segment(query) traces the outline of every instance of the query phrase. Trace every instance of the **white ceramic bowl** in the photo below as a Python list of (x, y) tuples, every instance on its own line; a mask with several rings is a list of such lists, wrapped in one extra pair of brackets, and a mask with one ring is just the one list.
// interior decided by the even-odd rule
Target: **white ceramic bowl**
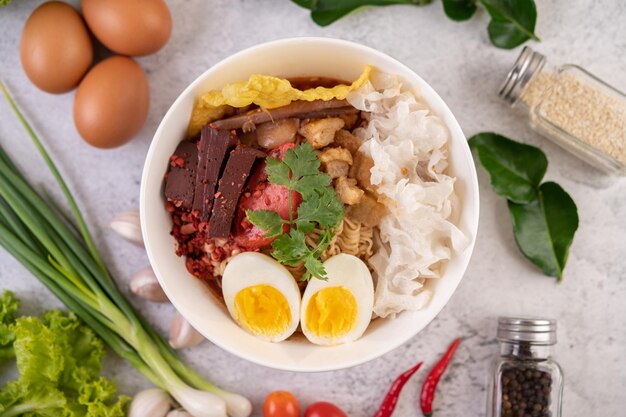
[[(386, 55), (362, 45), (328, 38), (293, 38), (262, 44), (237, 53), (210, 68), (187, 87), (172, 105), (156, 131), (146, 159), (141, 186), (141, 222), (145, 244), (151, 264), (165, 292), (178, 311), (200, 332), (208, 339), (225, 350), (250, 361), (276, 369), (307, 372), (334, 370), (353, 366), (376, 358), (404, 343), (423, 329), (441, 310), (451, 297), (463, 277), (473, 249), (478, 223), (479, 205), (477, 179), (473, 160), (464, 135), (458, 123), (445, 103), (429, 85), (409, 68)], [(231, 319), (225, 307), (216, 299), (205, 285), (187, 272), (183, 259), (175, 255), (175, 240), (170, 236), (171, 218), (164, 208), (163, 181), (169, 158), (184, 136), (195, 98), (208, 90), (220, 89), (224, 84), (247, 79), (253, 73), (268, 74), (285, 77), (316, 75), (352, 80), (359, 76), (366, 64), (371, 64), (382, 71), (400, 75), (408, 83), (419, 90), (430, 107), (447, 125), (451, 134), (449, 149), (451, 174), (457, 177), (455, 187), (460, 203), (455, 206), (455, 222), (471, 239), (470, 245), (461, 253), (456, 253), (447, 266), (443, 278), (429, 282), (435, 293), (430, 303), (422, 311), (402, 313), (397, 319), (374, 320), (362, 338), (350, 344), (331, 347), (322, 347), (311, 344), (300, 336), (275, 344), (259, 340), (239, 328)]]

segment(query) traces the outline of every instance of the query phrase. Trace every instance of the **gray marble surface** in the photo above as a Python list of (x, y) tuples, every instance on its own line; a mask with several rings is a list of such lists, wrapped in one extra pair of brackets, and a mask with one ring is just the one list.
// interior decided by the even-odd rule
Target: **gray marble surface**
[[(445, 18), (439, 0), (426, 7), (397, 6), (357, 13), (325, 29), (313, 24), (305, 11), (285, 0), (169, 1), (174, 19), (173, 37), (161, 52), (138, 60), (148, 73), (152, 97), (149, 118), (139, 136), (127, 146), (106, 152), (92, 148), (81, 141), (72, 123), (73, 93), (56, 96), (39, 91), (25, 77), (19, 61), (18, 46), (22, 24), (39, 1), (16, 0), (0, 12), (0, 73), (37, 127), (75, 192), (111, 268), (125, 291), (129, 276), (148, 263), (145, 252), (117, 238), (106, 225), (115, 213), (138, 206), (139, 185), (144, 157), (160, 119), (183, 88), (208, 67), (235, 52), (261, 42), (295, 36), (321, 36), (341, 38), (369, 45), (406, 63), (432, 85), (447, 102), (468, 136), (489, 129), (543, 148), (551, 162), (545, 179), (558, 181), (578, 203), (580, 227), (573, 244), (563, 284), (544, 276), (521, 256), (515, 245), (505, 201), (492, 193), (486, 173), (480, 168), (481, 212), (479, 234), (474, 254), (464, 280), (444, 310), (426, 329), (403, 346), (378, 359), (352, 369), (311, 375), (275, 371), (245, 362), (208, 343), (182, 353), (191, 364), (220, 385), (237, 390), (251, 398), (259, 415), (264, 396), (272, 389), (289, 389), (296, 393), (304, 405), (316, 400), (334, 401), (354, 417), (372, 415), (394, 377), (420, 359), (431, 365), (456, 335), (465, 339), (439, 390), (435, 406), (435, 416), (479, 416), (485, 413), (485, 382), (490, 361), (498, 351), (494, 340), (496, 316), (518, 314), (557, 317), (559, 342), (554, 351), (566, 374), (563, 416), (623, 416), (626, 408), (626, 187), (626, 180), (606, 177), (532, 132), (523, 119), (502, 103), (495, 91), (520, 50), (500, 50), (490, 45), (485, 31), (489, 18), (482, 10), (468, 23), (455, 23)], [(548, 56), (549, 64), (578, 63), (619, 88), (626, 91), (626, 4), (618, 1), (539, 1), (537, 32), (543, 41), (531, 45)], [(23, 301), (25, 313), (37, 313), (61, 304), (4, 251), (0, 250), (0, 288), (11, 288)], [(0, 140), (35, 182), (51, 186), (51, 179), (31, 144), (4, 101), (0, 100)], [(131, 394), (150, 385), (130, 366), (109, 354), (105, 372), (116, 379), (122, 391)], [(417, 393), (424, 378), (424, 371), (407, 383), (394, 416), (418, 416)], [(132, 299), (156, 327), (164, 332), (174, 309), (168, 305), (157, 305)]]

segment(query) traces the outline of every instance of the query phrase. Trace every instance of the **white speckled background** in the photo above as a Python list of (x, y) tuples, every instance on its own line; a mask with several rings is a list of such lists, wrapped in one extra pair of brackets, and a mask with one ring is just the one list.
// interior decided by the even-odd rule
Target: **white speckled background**
[[(421, 359), (431, 366), (454, 337), (461, 336), (465, 339), (437, 394), (434, 414), (439, 417), (485, 415), (485, 383), (489, 363), (496, 353), (495, 318), (499, 315), (543, 315), (558, 318), (559, 329), (555, 355), (565, 371), (564, 417), (602, 416), (617, 417), (626, 413), (626, 180), (602, 175), (531, 131), (521, 116), (515, 114), (496, 96), (497, 87), (520, 51), (501, 50), (490, 45), (486, 32), (488, 17), (482, 10), (470, 22), (456, 23), (445, 18), (439, 0), (426, 7), (397, 6), (367, 11), (351, 16), (327, 28), (318, 28), (309, 18), (306, 11), (285, 0), (169, 1), (174, 19), (173, 37), (161, 52), (138, 60), (148, 73), (152, 97), (149, 119), (138, 137), (128, 145), (112, 151), (99, 151), (81, 142), (72, 122), (73, 93), (57, 96), (38, 91), (23, 74), (17, 53), (23, 22), (39, 1), (16, 0), (0, 12), (0, 77), (5, 80), (42, 135), (80, 201), (109, 264), (125, 291), (128, 277), (148, 263), (143, 251), (117, 238), (106, 226), (113, 214), (138, 206), (139, 184), (144, 158), (152, 135), (165, 111), (184, 87), (207, 68), (232, 53), (261, 42), (295, 36), (322, 36), (342, 38), (372, 46), (407, 64), (431, 84), (448, 103), (468, 136), (489, 129), (540, 147), (547, 153), (550, 163), (546, 179), (558, 181), (578, 203), (580, 227), (573, 244), (563, 284), (558, 285), (527, 262), (516, 248), (505, 202), (491, 191), (486, 173), (480, 168), (481, 212), (479, 234), (472, 262), (456, 294), (435, 321), (407, 344), (378, 359), (352, 369), (311, 375), (275, 371), (242, 361), (207, 342), (183, 353), (186, 359), (216, 383), (237, 390), (251, 398), (259, 415), (264, 396), (273, 389), (291, 389), (304, 405), (320, 399), (337, 403), (353, 417), (372, 415), (394, 377)], [(626, 91), (626, 4), (616, 1), (538, 0), (538, 32), (543, 42), (530, 45), (548, 56), (550, 64), (577, 63), (619, 88)], [(22, 312), (35, 313), (60, 305), (32, 276), (0, 249), (0, 288), (11, 288), (24, 302)], [(0, 141), (38, 183), (52, 184), (36, 152), (4, 101), (0, 99)], [(133, 393), (150, 385), (132, 368), (110, 354), (105, 372), (117, 380), (122, 392)], [(407, 384), (394, 416), (419, 416), (418, 391), (426, 372), (422, 371)], [(132, 299), (156, 327), (164, 332), (173, 311), (169, 305), (156, 305)], [(0, 369), (4, 381), (12, 374), (11, 369)]]

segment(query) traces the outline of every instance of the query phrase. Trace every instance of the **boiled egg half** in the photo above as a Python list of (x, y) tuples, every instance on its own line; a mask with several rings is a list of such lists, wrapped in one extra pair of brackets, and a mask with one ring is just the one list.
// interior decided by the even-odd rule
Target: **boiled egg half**
[(301, 318), (302, 331), (310, 342), (320, 345), (336, 345), (353, 341), (362, 336), (370, 322), (372, 314), (374, 298), (374, 291), (372, 277), (365, 263), (357, 257), (346, 254), (339, 254), (328, 259), (324, 264), (327, 274), (328, 280), (312, 279), (307, 286), (302, 299)]
[(225, 269), (222, 279), (222, 287), (223, 295), (228, 311), (237, 324), (245, 330), (255, 336), (267, 341), (278, 342), (284, 340), (293, 334), (298, 325), (301, 301), (301, 295), (296, 281), (287, 269), (269, 256), (254, 252), (244, 252), (232, 258)]

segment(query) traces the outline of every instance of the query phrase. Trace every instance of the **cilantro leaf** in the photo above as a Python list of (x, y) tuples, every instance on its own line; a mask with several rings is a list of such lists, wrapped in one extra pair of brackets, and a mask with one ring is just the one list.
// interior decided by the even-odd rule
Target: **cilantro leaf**
[(306, 271), (301, 280), (309, 280), (312, 276), (323, 280), (327, 280), (327, 275), (323, 263), (317, 258), (313, 256), (309, 256), (305, 259), (304, 266), (305, 264)]
[(246, 210), (246, 215), (249, 221), (253, 224), (266, 232), (264, 237), (267, 238), (278, 236), (283, 232), (283, 224), (289, 223), (281, 218), (279, 214), (271, 210), (258, 210), (254, 211), (250, 210)]
[(344, 207), (335, 194), (334, 190), (330, 189), (330, 191), (326, 191), (321, 194), (316, 194), (311, 196), (307, 199), (302, 201), (298, 209), (298, 217), (295, 222), (298, 229), (307, 232), (311, 232), (315, 228), (315, 223), (319, 223), (320, 227), (325, 228), (335, 228), (343, 218), (344, 211)]
[(319, 170), (320, 166), (320, 162), (314, 149), (307, 142), (292, 149), (288, 149), (285, 153), (283, 160), (271, 157), (266, 158), (266, 171), (268, 174), (268, 179), (272, 184), (280, 185), (299, 192), (304, 195), (308, 195), (330, 185), (330, 177)]
[(268, 179), (271, 183), (283, 186), (292, 189), (292, 182), (290, 176), (290, 168), (279, 159), (271, 157), (267, 157), (265, 170), (268, 175)]
[(320, 279), (327, 279), (325, 269), (322, 263), (319, 259), (327, 247), (333, 235), (332, 230), (326, 230), (321, 233), (320, 240), (315, 248), (310, 248), (306, 243), (306, 234), (299, 230), (292, 230), (290, 234), (283, 234), (274, 241), (272, 245), (274, 249), (272, 256), (280, 262), (286, 265), (293, 266), (303, 262), (306, 269), (305, 273), (301, 279), (307, 280), (314, 276)]
[[(321, 164), (316, 152), (310, 144), (304, 143), (286, 151), (282, 160), (271, 157), (266, 158), (266, 170), (269, 182), (287, 188), (290, 192), (297, 191), (303, 199), (298, 207), (296, 219), (284, 220), (273, 210), (246, 211), (246, 215), (252, 224), (266, 231), (265, 237), (276, 237), (272, 244), (273, 249), (272, 256), (284, 265), (293, 266), (303, 263), (307, 271), (302, 278), (307, 280), (314, 276), (320, 279), (326, 279), (326, 272), (320, 259), (334, 235), (334, 228), (338, 226), (344, 215), (344, 206), (338, 198), (331, 184), (331, 177), (319, 170)], [(318, 225), (321, 230), (319, 240), (313, 248), (307, 244), (306, 233), (311, 233)], [(289, 232), (283, 233), (283, 225), (289, 225)], [(289, 211), (293, 212), (293, 202), (289, 200)]]
[(317, 194), (323, 193), (326, 188), (329, 188), (331, 180), (327, 174), (319, 172), (320, 175), (310, 175), (302, 177), (295, 185), (294, 188), (297, 191), (302, 195), (304, 199), (314, 196)]
[(298, 180), (306, 176), (314, 176), (324, 174), (319, 170), (321, 163), (313, 147), (308, 143), (304, 143), (286, 151), (283, 161), (290, 169), (294, 179)]
[(304, 259), (310, 251), (305, 241), (306, 235), (301, 231), (292, 229), (289, 234), (284, 234), (278, 237), (272, 244), (274, 251), (271, 255), (280, 262), (290, 266), (296, 265)]

